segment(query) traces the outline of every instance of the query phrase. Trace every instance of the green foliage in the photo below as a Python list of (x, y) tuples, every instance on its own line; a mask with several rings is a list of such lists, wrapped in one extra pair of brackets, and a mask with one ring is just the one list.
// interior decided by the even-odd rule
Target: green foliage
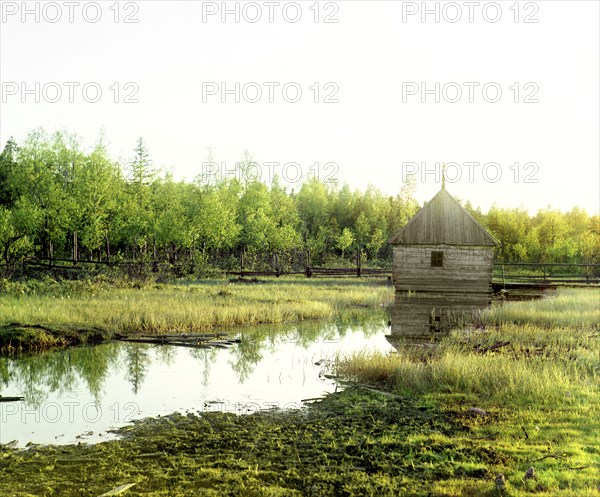
[(192, 234), (204, 250), (213, 250), (232, 249), (236, 244), (240, 235), (241, 227), (237, 220), (237, 197), (235, 193), (231, 196), (230, 185), (225, 184), (216, 189), (208, 189), (194, 193), (195, 204), (191, 205), (192, 215)]
[(532, 218), (524, 209), (501, 209), (494, 205), (485, 216), (467, 205), (467, 210), (491, 232), (500, 243), (497, 256), (500, 260), (512, 262), (583, 263), (600, 263), (600, 234), (597, 229), (599, 216), (589, 216), (586, 211), (575, 207), (572, 211), (565, 213), (549, 209), (542, 209)]
[[(314, 177), (305, 181), (297, 192), (285, 190), (275, 177), (269, 186), (255, 177), (256, 163), (247, 151), (238, 164), (239, 179), (227, 178), (204, 183), (201, 176), (194, 183), (176, 182), (171, 174), (160, 174), (143, 139), (138, 138), (130, 159), (120, 164), (109, 157), (102, 136), (90, 151), (83, 150), (77, 136), (63, 131), (50, 135), (40, 128), (31, 132), (20, 145), (10, 138), (0, 156), (0, 264), (9, 266), (5, 274), (11, 274), (19, 261), (29, 256), (71, 259), (76, 241), (79, 259), (130, 260), (182, 265), (188, 273), (239, 269), (240, 254), (244, 254), (245, 270), (281, 269), (303, 269), (306, 251), (310, 250), (312, 265), (351, 264), (355, 250), (361, 250), (364, 259), (377, 266), (389, 264), (393, 254), (387, 242), (417, 211), (419, 206), (414, 197), (416, 182), (411, 175), (395, 196), (387, 196), (370, 184), (365, 191), (352, 191), (347, 185), (327, 184)], [(598, 262), (600, 255), (600, 218), (576, 208), (566, 213), (543, 208), (533, 217), (521, 209), (501, 209), (494, 205), (486, 215), (466, 203), (466, 209), (500, 241), (497, 258), (509, 262)]]
[(352, 246), (355, 240), (354, 234), (352, 232), (349, 228), (344, 228), (341, 233), (337, 238), (337, 246), (341, 251), (343, 258), (345, 250)]

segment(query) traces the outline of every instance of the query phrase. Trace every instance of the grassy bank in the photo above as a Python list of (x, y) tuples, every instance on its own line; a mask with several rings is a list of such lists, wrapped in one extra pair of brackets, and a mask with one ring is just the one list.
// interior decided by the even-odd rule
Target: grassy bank
[(280, 278), (257, 283), (232, 283), (220, 280), (183, 284), (156, 284), (133, 287), (125, 284), (115, 285), (108, 282), (54, 281), (15, 283), (4, 282), (0, 291), (0, 346), (4, 351), (39, 350), (54, 346), (109, 337), (115, 333), (136, 333), (201, 332), (245, 326), (268, 324), (276, 325), (307, 320), (335, 318), (340, 312), (349, 313), (385, 305), (393, 299), (393, 290), (390, 286), (371, 281)]
[[(461, 413), (471, 406), (487, 412), (470, 423), (468, 431), (453, 441), (460, 443), (471, 443), (478, 449), (493, 450), (500, 462), (486, 467), (490, 473), (503, 473), (508, 483), (504, 493), (508, 495), (565, 496), (588, 496), (600, 494), (600, 423), (600, 295), (597, 290), (563, 290), (543, 301), (511, 303), (495, 307), (481, 316), (484, 327), (470, 332), (456, 332), (442, 342), (439, 347), (425, 351), (412, 347), (402, 347), (397, 355), (358, 355), (340, 360), (338, 373), (405, 396), (418, 398), (442, 407), (445, 412)], [(491, 482), (462, 476), (431, 484), (433, 495), (488, 495)], [(533, 466), (538, 476), (534, 479), (524, 479), (525, 471)]]
[(283, 413), (260, 413), (244, 416), (227, 413), (208, 413), (201, 416), (177, 415), (143, 421), (123, 431), (124, 439), (90, 446), (35, 447), (22, 452), (6, 449), (0, 451), (0, 491), (1, 495), (26, 496), (96, 497), (121, 485), (135, 483), (125, 494), (132, 496), (235, 496), (252, 497), (291, 496), (372, 496), (427, 495), (426, 489), (431, 481), (447, 479), (458, 475), (487, 480), (490, 475), (487, 466), (501, 463), (493, 450), (473, 448), (454, 438), (463, 424), (431, 407), (410, 400), (351, 388), (340, 394), (334, 395), (308, 410)]

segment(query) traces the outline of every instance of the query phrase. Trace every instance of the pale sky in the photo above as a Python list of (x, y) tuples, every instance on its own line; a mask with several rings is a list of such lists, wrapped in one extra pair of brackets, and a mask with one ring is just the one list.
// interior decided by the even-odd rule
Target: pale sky
[[(524, 207), (534, 212), (549, 205), (566, 211), (578, 205), (595, 214), (600, 211), (599, 1), (406, 2), (394, 1), (209, 2), (187, 1), (15, 2), (0, 0), (0, 146), (12, 135), (20, 142), (30, 130), (41, 126), (50, 131), (64, 129), (76, 133), (91, 147), (104, 127), (113, 157), (130, 158), (137, 136), (145, 138), (155, 163), (174, 172), (176, 178), (192, 178), (202, 172), (231, 170), (247, 149), (259, 164), (264, 178), (274, 171), (284, 175), (288, 186), (298, 188), (297, 173), (329, 175), (353, 188), (365, 189), (369, 182), (390, 195), (400, 191), (404, 172), (417, 172), (419, 201), (429, 200), (441, 186), (434, 174), (424, 175), (439, 163), (449, 163), (447, 190), (485, 210), (494, 202), (503, 207)], [(203, 166), (210, 148), (219, 168)], [(232, 91), (222, 95), (221, 85)]]

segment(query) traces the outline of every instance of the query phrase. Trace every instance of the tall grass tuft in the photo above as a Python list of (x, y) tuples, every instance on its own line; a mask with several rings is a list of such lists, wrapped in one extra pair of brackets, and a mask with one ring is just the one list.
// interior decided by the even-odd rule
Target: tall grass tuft
[(563, 288), (541, 300), (535, 301), (509, 302), (502, 305), (496, 305), (483, 313), (482, 319), (485, 324), (492, 325), (502, 325), (510, 323), (524, 325), (537, 325), (541, 327), (549, 327), (596, 328), (600, 328), (600, 288), (586, 289)]

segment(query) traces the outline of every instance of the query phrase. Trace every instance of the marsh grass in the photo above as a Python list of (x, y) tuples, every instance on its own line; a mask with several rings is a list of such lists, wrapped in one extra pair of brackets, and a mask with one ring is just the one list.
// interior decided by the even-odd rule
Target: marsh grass
[(600, 287), (587, 289), (569, 288), (561, 288), (554, 292), (550, 293), (542, 300), (515, 302), (496, 305), (482, 314), (482, 322), (488, 326), (493, 324), (502, 325), (510, 323), (524, 325), (537, 325), (541, 327), (553, 328), (557, 327), (561, 328), (568, 327), (580, 329), (585, 328), (600, 328)]
[[(468, 435), (464, 437), (464, 443), (473, 438), (481, 445), (491, 446), (505, 459), (505, 463), (494, 467), (492, 473), (503, 472), (510, 483), (504, 495), (582, 496), (599, 495), (600, 453), (600, 335), (600, 296), (597, 290), (560, 289), (556, 295), (542, 301), (509, 303), (495, 307), (482, 315), (482, 328), (454, 332), (434, 348), (404, 344), (393, 354), (358, 354), (337, 359), (337, 374), (443, 407), (466, 421)], [(454, 479), (434, 486), (434, 495), (495, 495), (489, 482)], [(483, 420), (468, 420), (468, 407), (480, 407), (489, 413)], [(533, 464), (540, 476), (536, 482), (522, 480), (525, 470)]]
[(200, 332), (266, 324), (275, 325), (318, 319), (333, 319), (342, 312), (352, 314), (368, 308), (378, 308), (389, 303), (393, 295), (392, 287), (337, 280), (312, 282), (307, 280), (282, 278), (257, 284), (231, 283), (222, 280), (195, 283), (150, 285), (135, 288), (125, 285), (117, 286), (104, 282), (57, 282), (53, 281), (9, 284), (4, 282), (0, 298), (0, 331), (9, 324), (42, 325), (56, 328), (65, 327), (78, 327), (83, 331), (96, 326), (112, 333), (139, 333)]

